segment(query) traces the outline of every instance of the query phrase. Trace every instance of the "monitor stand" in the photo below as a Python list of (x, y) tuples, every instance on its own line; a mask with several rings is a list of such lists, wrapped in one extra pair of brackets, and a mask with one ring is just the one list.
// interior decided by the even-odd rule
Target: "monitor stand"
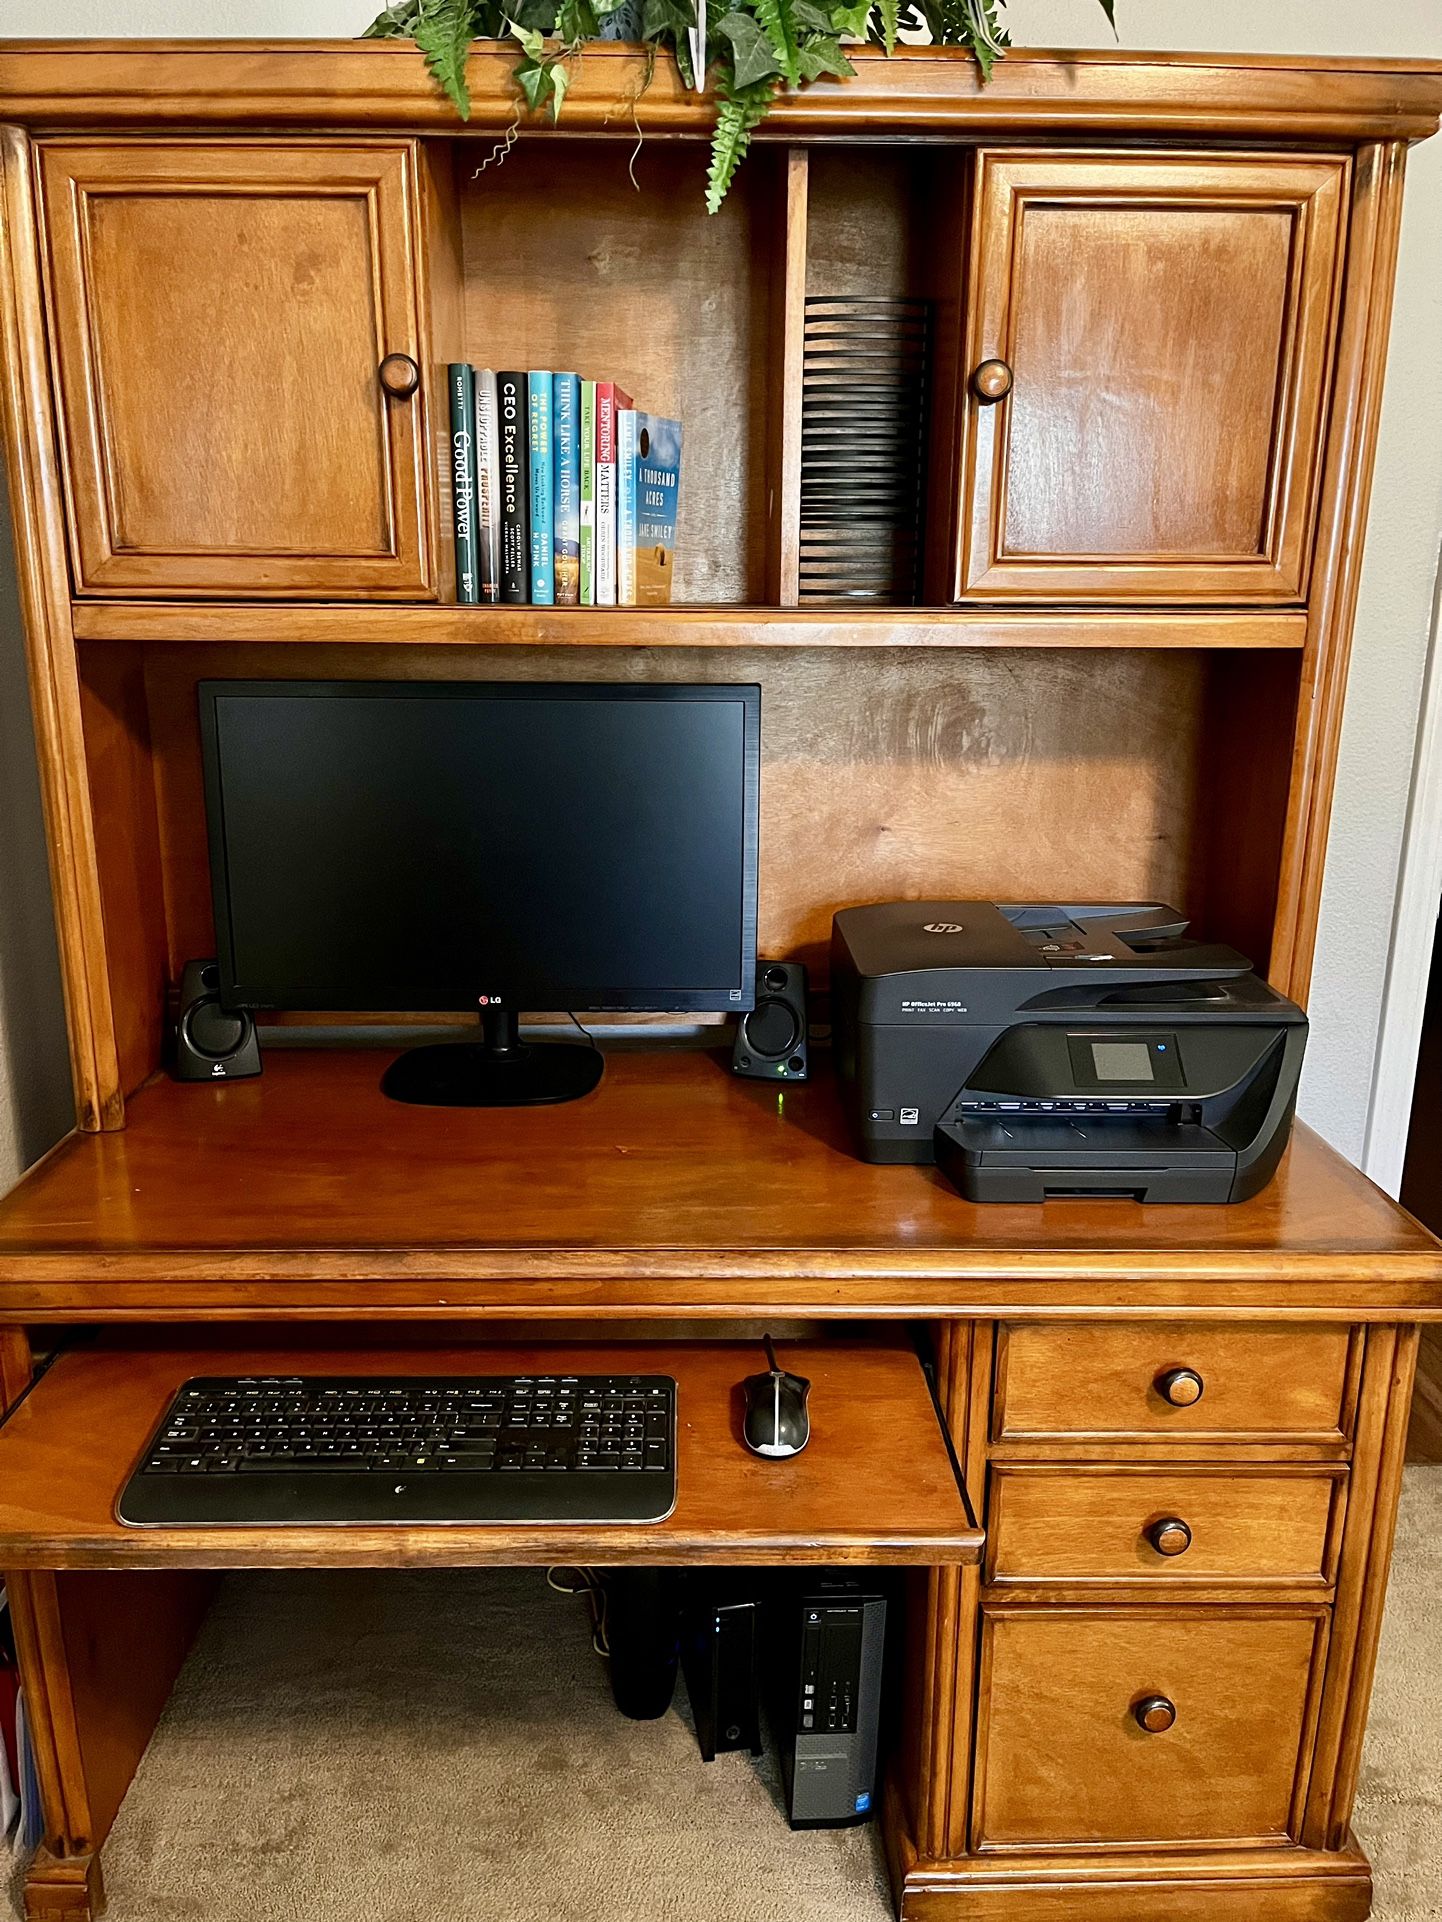
[(416, 1105), (455, 1107), (503, 1107), (559, 1103), (578, 1098), (592, 1091), (602, 1078), (604, 1063), (600, 1050), (588, 1043), (550, 1041), (534, 1044), (521, 1042), (517, 1014), (489, 1008), (482, 1012), (482, 1041), (422, 1044), (409, 1050), (390, 1064), (381, 1080), (381, 1093), (396, 1101)]

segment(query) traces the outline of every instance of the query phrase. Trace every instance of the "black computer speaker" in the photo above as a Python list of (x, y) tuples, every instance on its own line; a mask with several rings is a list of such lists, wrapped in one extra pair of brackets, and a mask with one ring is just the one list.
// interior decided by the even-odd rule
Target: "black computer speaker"
[(184, 967), (179, 995), (172, 1061), (173, 1076), (180, 1081), (218, 1081), (260, 1075), (262, 1068), (254, 1022), (250, 1013), (226, 1011), (219, 1000), (219, 972), (215, 961), (190, 961)]
[(738, 1075), (768, 1080), (805, 1081), (809, 1071), (806, 970), (802, 963), (760, 962), (757, 967), (756, 1006), (740, 1018), (733, 1047), (732, 1068)]

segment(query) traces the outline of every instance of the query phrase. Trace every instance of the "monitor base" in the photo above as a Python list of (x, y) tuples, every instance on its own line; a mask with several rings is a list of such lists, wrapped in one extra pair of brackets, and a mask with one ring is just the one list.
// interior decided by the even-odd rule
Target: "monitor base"
[(596, 1047), (570, 1042), (520, 1043), (513, 1021), (487, 1021), (485, 1041), (423, 1044), (407, 1051), (390, 1064), (381, 1079), (381, 1092), (392, 1100), (413, 1105), (452, 1107), (505, 1107), (561, 1103), (587, 1095), (600, 1083), (605, 1059)]

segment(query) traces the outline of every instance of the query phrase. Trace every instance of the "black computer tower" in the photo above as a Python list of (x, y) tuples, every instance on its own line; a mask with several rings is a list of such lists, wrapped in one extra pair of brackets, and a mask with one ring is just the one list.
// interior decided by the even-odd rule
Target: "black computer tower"
[(708, 1763), (720, 1752), (748, 1748), (753, 1755), (762, 1754), (760, 1665), (762, 1609), (757, 1592), (722, 1579), (699, 1577), (688, 1583), (681, 1618), (681, 1660), (701, 1754)]
[(866, 1821), (875, 1806), (887, 1616), (887, 1599), (881, 1587), (846, 1577), (809, 1580), (778, 1601), (773, 1636), (774, 1658), (768, 1690), (771, 1720), (781, 1759), (788, 1817), (793, 1829), (852, 1825)]

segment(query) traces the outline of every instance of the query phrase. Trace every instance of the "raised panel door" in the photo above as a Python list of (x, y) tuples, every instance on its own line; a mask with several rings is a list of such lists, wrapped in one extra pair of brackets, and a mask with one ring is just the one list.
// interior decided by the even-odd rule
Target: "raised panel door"
[[(51, 307), (77, 588), (82, 592), (419, 597), (431, 591), (434, 571), (427, 529), (426, 385), (398, 394), (381, 385), (381, 362), (400, 355), (422, 367), (414, 143), (375, 145), (99, 141), (46, 143), (40, 155)], [(405, 362), (391, 362), (392, 386), (408, 383)]]
[(962, 400), (957, 592), (962, 598), (1288, 602), (1304, 598), (1339, 284), (1348, 163), (1337, 157), (986, 152), (977, 159), (967, 351), (969, 378)]

